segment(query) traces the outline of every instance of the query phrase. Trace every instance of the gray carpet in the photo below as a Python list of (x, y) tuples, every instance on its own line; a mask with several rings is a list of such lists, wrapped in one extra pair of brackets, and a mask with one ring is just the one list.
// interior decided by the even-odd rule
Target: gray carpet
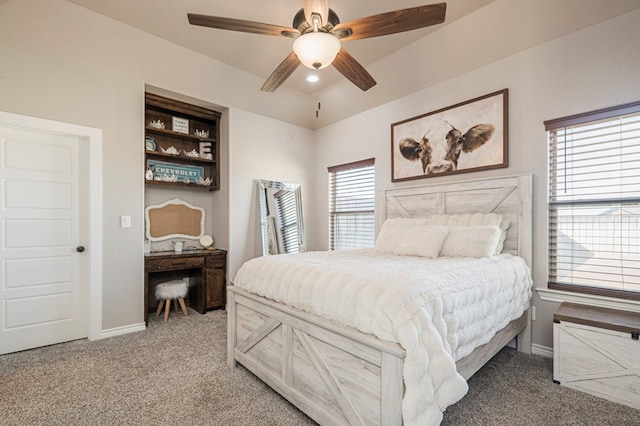
[[(152, 317), (147, 331), (91, 342), (82, 340), (6, 355), (0, 357), (0, 425), (154, 425), (177, 424), (210, 425), (313, 425), (316, 424), (242, 368), (231, 370), (225, 364), (226, 312), (212, 311), (203, 316), (191, 311), (188, 318), (173, 312), (167, 325)], [(524, 355), (506, 348), (470, 380), (470, 392), (464, 399), (447, 410), (443, 425), (637, 425), (640, 412), (553, 384), (551, 359)]]

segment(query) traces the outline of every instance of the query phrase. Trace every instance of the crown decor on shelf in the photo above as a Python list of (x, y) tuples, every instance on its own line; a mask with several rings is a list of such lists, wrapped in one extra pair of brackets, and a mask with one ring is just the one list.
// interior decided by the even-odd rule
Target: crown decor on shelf
[(162, 121), (158, 119), (159, 120), (153, 120), (149, 123), (149, 127), (155, 128), (158, 129), (165, 129), (165, 125)]
[(209, 131), (207, 130), (203, 130), (195, 129), (194, 134), (196, 136), (202, 138), (209, 138)]

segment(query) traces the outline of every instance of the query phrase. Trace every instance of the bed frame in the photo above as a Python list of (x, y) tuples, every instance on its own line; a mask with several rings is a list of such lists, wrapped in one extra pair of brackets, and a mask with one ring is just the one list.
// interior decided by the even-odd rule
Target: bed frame
[[(231, 369), (240, 363), (314, 420), (323, 425), (402, 425), (401, 407), (404, 388), (402, 375), (405, 352), (400, 346), (285, 305), (249, 293), (232, 285), (228, 290), (227, 364)], [(511, 220), (504, 251), (521, 256), (531, 267), (532, 223), (532, 175), (525, 175), (393, 189), (379, 192), (377, 208), (377, 230), (387, 217), (420, 217), (434, 214), (497, 213)], [(530, 354), (531, 346), (530, 317), (526, 313), (496, 334), (493, 339), (456, 363), (459, 374), (468, 379), (502, 348), (517, 336), (517, 349)]]

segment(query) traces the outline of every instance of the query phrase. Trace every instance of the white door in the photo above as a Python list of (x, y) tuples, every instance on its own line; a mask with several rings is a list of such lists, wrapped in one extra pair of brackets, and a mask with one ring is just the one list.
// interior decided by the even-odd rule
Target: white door
[(76, 249), (82, 244), (80, 232), (79, 149), (81, 141), (73, 137), (0, 125), (0, 354), (87, 337), (87, 285), (80, 285), (80, 268), (85, 266), (85, 255)]

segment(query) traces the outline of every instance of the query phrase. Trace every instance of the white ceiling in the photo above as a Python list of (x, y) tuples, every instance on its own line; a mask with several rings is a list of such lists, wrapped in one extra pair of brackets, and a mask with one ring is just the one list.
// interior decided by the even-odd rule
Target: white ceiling
[[(292, 42), (290, 38), (251, 34), (189, 25), (186, 13), (193, 13), (234, 18), (292, 27), (293, 17), (302, 6), (302, 0), (233, 0), (68, 0), (84, 7), (216, 59), (257, 76), (265, 80), (291, 51)], [(491, 1), (487, 0), (448, 0), (445, 23), (429, 28), (369, 39), (346, 42), (343, 47), (365, 67), (425, 36), (436, 29), (451, 22)], [(439, 0), (332, 0), (330, 4), (342, 22), (389, 11), (434, 3)], [(332, 67), (318, 71), (307, 69), (301, 65), (283, 85), (305, 93), (312, 93), (344, 78)], [(304, 80), (311, 73), (317, 74), (321, 79), (318, 83), (310, 84)]]
[[(378, 84), (366, 92), (360, 91), (331, 67), (319, 71), (321, 82), (314, 84), (307, 83), (304, 79), (311, 71), (302, 66), (274, 93), (260, 92), (256, 87), (256, 95), (244, 96), (241, 108), (313, 129), (317, 129), (491, 63), (518, 52), (640, 8), (640, 0), (447, 0), (446, 22), (429, 28), (369, 39), (345, 42), (344, 46), (375, 78)], [(291, 50), (291, 39), (221, 30), (189, 25), (186, 13), (221, 16), (287, 26), (291, 26), (294, 14), (303, 6), (301, 0), (66, 0), (249, 73), (264, 81)], [(425, 0), (331, 0), (331, 7), (343, 22), (384, 12), (438, 2)], [(324, 107), (318, 117), (315, 105), (321, 101)]]

